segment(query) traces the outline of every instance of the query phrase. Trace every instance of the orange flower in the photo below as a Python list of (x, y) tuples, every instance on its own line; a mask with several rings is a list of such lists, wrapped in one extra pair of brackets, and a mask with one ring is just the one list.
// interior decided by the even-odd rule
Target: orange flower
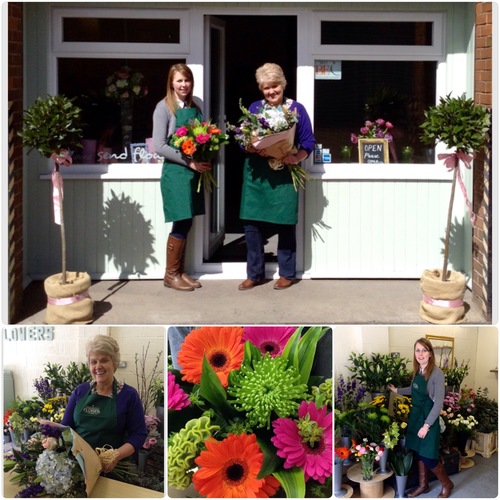
[(335, 455), (341, 459), (345, 459), (348, 458), (350, 453), (348, 448), (344, 446), (342, 447), (335, 448)]
[(191, 139), (187, 139), (187, 140), (183, 142), (181, 147), (184, 154), (188, 156), (192, 156), (196, 150), (196, 147), (194, 143)]
[(205, 442), (206, 448), (194, 461), (200, 467), (194, 474), (192, 479), (195, 487), (202, 496), (213, 498), (266, 498), (270, 495), (274, 495), (279, 487), (279, 483), (272, 475), (262, 479), (256, 479), (263, 462), (263, 454), (256, 440), (255, 434), (247, 435), (238, 435), (231, 434), (222, 441), (218, 441), (212, 438)]
[(184, 342), (181, 346), (178, 356), (178, 362), (182, 367), (181, 372), (183, 376), (182, 379), (193, 383), (200, 383), (201, 379), (203, 358), (205, 356), (224, 387), (228, 386), (228, 376), (230, 371), (240, 369), (244, 354), (244, 345), (242, 342), (243, 328), (239, 327), (203, 327), (192, 331), (187, 335)]
[(209, 134), (214, 135), (218, 135), (222, 133), (221, 129), (215, 126), (211, 125), (208, 130)]

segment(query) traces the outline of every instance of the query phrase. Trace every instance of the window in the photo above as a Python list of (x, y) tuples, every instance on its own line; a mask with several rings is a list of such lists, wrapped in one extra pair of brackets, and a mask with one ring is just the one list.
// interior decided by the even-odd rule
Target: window
[[(162, 162), (152, 151), (152, 117), (155, 106), (165, 95), (166, 76), (172, 64), (186, 61), (189, 34), (188, 10), (150, 10), (54, 8), (52, 17), (53, 27), (54, 66), (56, 74), (57, 92), (75, 99), (75, 104), (82, 109), (84, 127), (83, 147), (73, 152), (73, 165), (81, 165), (81, 172), (108, 172), (111, 164), (152, 164)], [(78, 167), (71, 172), (79, 172)]]
[[(351, 142), (351, 134), (358, 135), (366, 120), (373, 121), (381, 118), (392, 123), (394, 127), (391, 131), (394, 139), (389, 146), (391, 163), (434, 163), (434, 148), (421, 143), (419, 125), (424, 119), (424, 110), (435, 103), (436, 98), (438, 62), (443, 58), (443, 19), (440, 13), (431, 14), (427, 13), (341, 12), (314, 13), (318, 28), (315, 49), (316, 78), (314, 84), (315, 97), (314, 112), (314, 123), (317, 142), (330, 151), (332, 163), (349, 162), (358, 163), (357, 146)], [(333, 68), (325, 74), (317, 71), (326, 68)]]

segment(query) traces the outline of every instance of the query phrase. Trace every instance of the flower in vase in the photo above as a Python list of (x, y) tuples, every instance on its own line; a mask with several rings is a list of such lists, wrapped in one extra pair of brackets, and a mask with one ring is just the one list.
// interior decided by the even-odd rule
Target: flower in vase
[(228, 394), (234, 398), (231, 402), (236, 409), (246, 413), (246, 420), (253, 426), (270, 428), (271, 414), (275, 413), (280, 417), (288, 417), (294, 414), (299, 406), (299, 401), (304, 399), (307, 388), (306, 384), (301, 384), (299, 374), (294, 366), (288, 366), (288, 362), (281, 357), (272, 358), (268, 353), (263, 358), (251, 365), (242, 365), (240, 370), (231, 374), (231, 384), (228, 388)]
[(167, 399), (168, 403), (168, 410), (181, 410), (186, 407), (190, 405), (189, 395), (182, 390), (180, 386), (176, 383), (174, 374), (168, 371), (168, 395)]
[(259, 348), (263, 354), (269, 353), (271, 357), (275, 357), (281, 355), (285, 346), (292, 335), (296, 331), (296, 327), (289, 327), (245, 326), (244, 328), (243, 341), (250, 341), (255, 346)]
[(327, 412), (327, 407), (317, 408), (315, 403), (303, 401), (300, 406), (298, 412), (299, 421), (286, 418), (280, 418), (272, 422), (275, 436), (271, 438), (272, 443), (278, 448), (277, 455), (285, 459), (284, 467), (287, 469), (296, 466), (303, 469), (305, 480), (311, 478), (323, 484), (326, 478), (332, 476), (332, 414)]
[(205, 357), (224, 387), (227, 387), (229, 372), (240, 369), (244, 354), (244, 345), (242, 341), (243, 329), (239, 327), (204, 327), (194, 330), (186, 336), (185, 340), (181, 346), (178, 356), (178, 362), (182, 367), (181, 371), (183, 375), (182, 379), (195, 384), (200, 383), (202, 374), (203, 358)]
[(221, 441), (210, 439), (205, 442), (206, 450), (202, 451), (195, 461), (199, 468), (193, 475), (193, 484), (202, 496), (213, 498), (237, 498), (266, 497), (274, 495), (280, 486), (279, 481), (272, 476), (261, 479), (257, 478), (262, 466), (264, 456), (257, 443), (255, 434), (247, 435), (236, 435), (230, 434), (227, 438)]

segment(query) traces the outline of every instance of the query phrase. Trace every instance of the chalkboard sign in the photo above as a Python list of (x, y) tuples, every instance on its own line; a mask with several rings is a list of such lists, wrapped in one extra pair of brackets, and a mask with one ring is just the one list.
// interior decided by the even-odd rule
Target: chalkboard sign
[(389, 154), (388, 139), (358, 139), (359, 163), (389, 163)]

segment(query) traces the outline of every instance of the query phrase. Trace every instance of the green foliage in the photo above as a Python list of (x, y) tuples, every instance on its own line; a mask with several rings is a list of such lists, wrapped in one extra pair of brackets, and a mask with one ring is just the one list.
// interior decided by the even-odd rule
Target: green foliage
[(368, 392), (384, 392), (389, 382), (399, 387), (402, 381), (407, 375), (408, 371), (406, 367), (409, 361), (407, 358), (393, 357), (387, 354), (372, 353), (370, 358), (364, 355), (364, 353), (357, 354), (353, 352), (348, 359), (352, 365), (347, 367), (354, 375), (366, 388)]
[(449, 94), (445, 97), (441, 97), (438, 105), (431, 107), (424, 112), (425, 121), (419, 126), (423, 131), (421, 138), (424, 143), (431, 144), (442, 142), (446, 144), (449, 149), (455, 149), (465, 153), (478, 152), (485, 144), (490, 125), (490, 118), (487, 110), (481, 106), (474, 104), (473, 99), (467, 99), (464, 95), (460, 97), (453, 97)]
[(413, 452), (405, 449), (396, 448), (392, 450), (391, 449), (388, 460), (391, 468), (397, 476), (404, 476), (408, 475), (412, 465), (413, 461)]
[(455, 363), (449, 367), (443, 368), (443, 372), (445, 377), (445, 385), (453, 387), (458, 391), (464, 379), (469, 373), (469, 361), (465, 362), (463, 360), (459, 366), (457, 361), (455, 359)]
[(81, 109), (73, 104), (74, 99), (70, 99), (63, 95), (48, 96), (44, 98), (38, 97), (34, 104), (26, 110), (23, 119), (23, 129), (17, 134), (22, 138), (23, 146), (29, 147), (29, 151), (34, 149), (38, 150), (40, 154), (49, 158), (53, 152), (62, 149), (67, 149), (73, 146), (80, 146), (80, 141), (82, 137), (81, 118)]
[(388, 429), (391, 424), (391, 418), (388, 409), (384, 407), (372, 405), (368, 403), (360, 403), (358, 409), (352, 413), (352, 418), (349, 425), (352, 431), (352, 435), (356, 440), (356, 442), (361, 442), (363, 438), (367, 438), (369, 442), (382, 443), (384, 434)]
[(78, 364), (74, 362), (70, 362), (65, 368), (61, 365), (56, 363), (52, 364), (49, 362), (44, 366), (44, 371), (52, 386), (58, 394), (69, 396), (79, 384), (92, 380), (87, 364), (83, 363)]
[(478, 425), (475, 430), (482, 433), (490, 433), (498, 430), (498, 402), (488, 397), (488, 389), (479, 388), (476, 392), (476, 397), (474, 398), (475, 410), (475, 417), (478, 422)]

